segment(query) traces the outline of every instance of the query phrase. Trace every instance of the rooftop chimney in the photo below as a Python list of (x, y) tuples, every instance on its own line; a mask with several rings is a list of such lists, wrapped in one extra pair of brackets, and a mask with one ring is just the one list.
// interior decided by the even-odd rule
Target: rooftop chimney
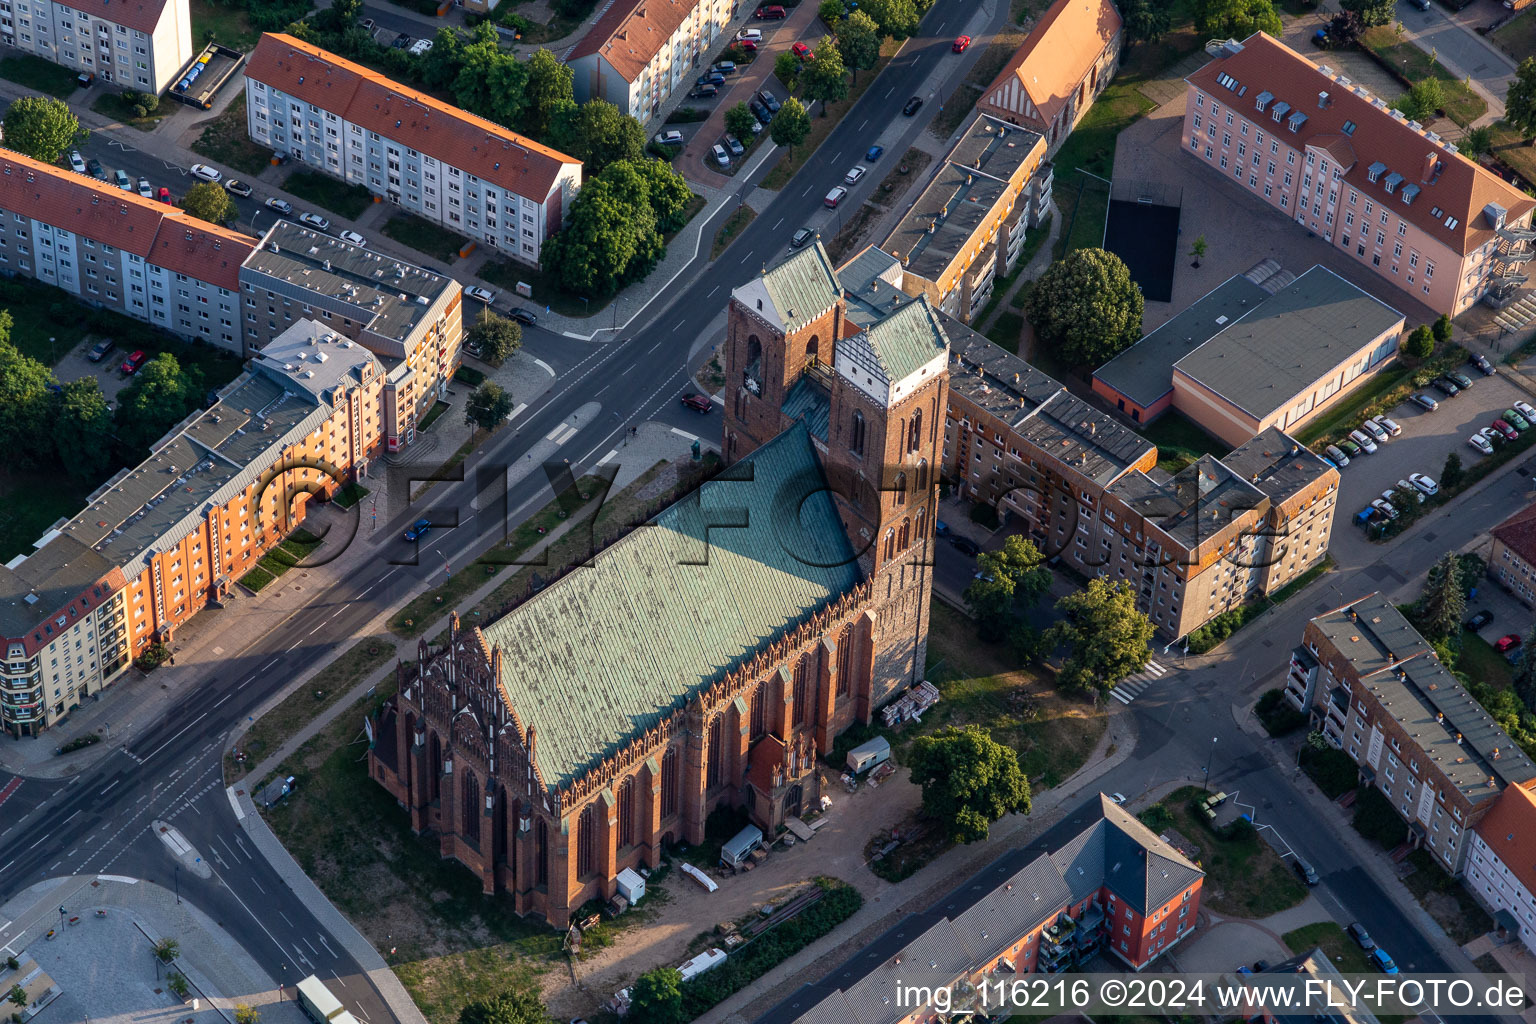
[(1429, 152), (1425, 157), (1421, 179), (1427, 182), (1433, 178), (1438, 164), (1438, 158), (1434, 152)]

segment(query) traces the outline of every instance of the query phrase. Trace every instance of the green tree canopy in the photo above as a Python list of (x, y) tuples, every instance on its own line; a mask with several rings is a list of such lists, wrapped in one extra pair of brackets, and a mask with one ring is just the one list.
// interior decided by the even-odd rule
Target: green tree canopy
[(66, 103), (54, 98), (24, 96), (14, 101), (7, 110), (3, 119), (5, 146), (45, 163), (56, 163), (71, 146), (86, 139), (90, 133), (81, 128), (79, 122)]
[(549, 50), (540, 48), (526, 61), (527, 73), (526, 97), (527, 105), (523, 119), (523, 131), (537, 140), (548, 138), (551, 127), (560, 115), (574, 104), (573, 89), (574, 71)]
[(104, 477), (112, 462), (113, 418), (106, 399), (95, 377), (82, 377), (63, 384), (60, 392), (54, 395), (52, 414), (52, 435), (59, 462), (70, 476), (83, 481), (93, 481)]
[(446, 90), (453, 85), (464, 58), (464, 44), (458, 32), (446, 26), (441, 26), (433, 37), (433, 47), (417, 59), (417, 70), (425, 85), (432, 89)]
[(774, 65), (774, 76), (789, 90), (796, 88), (801, 70), (801, 63), (794, 53), (787, 50), (775, 56)]
[(1437, 343), (1445, 343), (1452, 340), (1453, 330), (1453, 325), (1449, 314), (1441, 314), (1434, 322), (1431, 329), (1434, 339)]
[(458, 1020), (459, 1024), (555, 1024), (535, 991), (523, 989), (472, 1002), (462, 1008)]
[(632, 989), (628, 1019), (635, 1024), (682, 1024), (685, 1018), (682, 1002), (681, 976), (675, 968), (658, 967), (644, 973), (638, 977)]
[(1196, 0), (1196, 23), (1201, 33), (1241, 39), (1261, 30), (1277, 38), (1283, 34), (1283, 25), (1270, 0)]
[(750, 139), (753, 125), (756, 124), (756, 117), (745, 102), (740, 102), (725, 111), (724, 124), (726, 131), (744, 142)]
[(897, 40), (907, 39), (916, 33), (920, 19), (920, 14), (917, 4), (910, 0), (861, 0), (860, 9), (876, 22), (882, 34)]
[(1415, 358), (1422, 359), (1426, 358), (1432, 354), (1434, 348), (1435, 340), (1431, 329), (1425, 325), (1420, 325), (1411, 332), (1403, 345), (1403, 349), (1406, 354)]
[(1155, 42), (1171, 28), (1171, 13), (1166, 5), (1148, 0), (1127, 0), (1121, 5), (1126, 36), (1130, 43), (1147, 42)]
[(115, 416), (117, 437), (134, 451), (135, 458), (192, 410), (199, 407), (203, 396), (201, 372), (195, 367), (183, 369), (171, 353), (159, 353), (138, 370), (130, 384), (119, 393)]
[(487, 306), (474, 321), (467, 333), (466, 343), (479, 349), (481, 358), (491, 362), (498, 363), (514, 354), (522, 345), (522, 328), (518, 322), (495, 313)]
[(1395, 18), (1395, 0), (1340, 0), (1340, 6), (1343, 10), (1357, 15), (1363, 27), (1386, 25)]
[(1443, 90), (1439, 80), (1431, 77), (1414, 83), (1407, 94), (1398, 101), (1398, 108), (1412, 120), (1426, 121), (1434, 117), (1443, 104)]
[(1075, 366), (1095, 368), (1140, 339), (1145, 301), (1137, 285), (1131, 280), (1128, 268), (1118, 256), (1101, 248), (1074, 249), (1047, 269), (1026, 301), (1026, 314), (1043, 341), (1056, 348), (1061, 358)]
[(572, 105), (559, 116), (553, 143), (561, 150), (583, 161), (583, 177), (595, 176), (612, 163), (622, 160), (636, 161), (643, 160), (646, 140), (644, 129), (636, 119), (622, 112), (613, 104), (603, 99), (592, 99), (578, 107)]
[[(1529, 145), (1536, 137), (1536, 56), (1528, 56), (1521, 61), (1507, 90), (1505, 121), (1516, 130)], [(10, 131), (7, 124), (7, 136)]]
[(495, 381), (486, 381), (473, 392), (465, 404), (465, 422), (467, 426), (476, 427), (489, 431), (496, 429), (512, 411), (513, 405), (511, 395)]
[(1058, 678), (1064, 687), (1089, 692), (1097, 696), (1107, 693), (1128, 676), (1145, 668), (1151, 656), (1149, 644), (1154, 631), (1146, 616), (1136, 608), (1134, 590), (1128, 582), (1094, 578), (1081, 590), (1061, 598), (1055, 606), (1064, 616), (1046, 632), (1046, 643), (1052, 648), (1065, 645), (1069, 651)]
[(1511, 680), (1513, 690), (1529, 711), (1536, 711), (1536, 626), (1526, 633), (1521, 649), (1521, 653), (1514, 667)]
[(691, 195), (682, 179), (664, 161), (644, 160), (637, 163), (620, 160), (586, 183), (573, 204), (568, 228), (547, 242), (542, 257), (544, 268), (555, 274), (569, 291), (579, 295), (610, 294), (626, 281), (643, 275), (660, 259), (666, 248), (660, 232), (678, 227)]
[(909, 756), (912, 780), (922, 786), (924, 812), (943, 823), (953, 841), (968, 844), (986, 839), (991, 824), (1007, 813), (1029, 813), (1031, 806), (1030, 784), (1020, 768), (1014, 751), (996, 742), (982, 727), (974, 724), (961, 728), (950, 726), (933, 735), (918, 737)]
[(1464, 471), (1461, 458), (1458, 452), (1452, 451), (1447, 456), (1443, 465), (1439, 482), (1440, 486), (1444, 489), (1449, 490), (1454, 488), (1460, 484), (1464, 476)]
[(1461, 564), (1454, 552), (1447, 552), (1430, 568), (1416, 608), (1417, 624), (1422, 634), (1431, 641), (1448, 641), (1459, 635), (1466, 612), (1466, 593), (1463, 587)]
[(774, 143), (791, 149), (804, 142), (808, 135), (811, 127), (809, 116), (798, 98), (790, 97), (783, 101), (780, 111), (774, 116), (769, 126), (770, 136)]
[(228, 193), (220, 185), (210, 182), (199, 182), (189, 187), (179, 204), (189, 214), (210, 223), (222, 226), (237, 218), (238, 211)]
[(658, 231), (673, 232), (679, 230), (685, 222), (684, 215), (693, 197), (686, 180), (665, 161), (644, 159), (629, 165), (645, 184), (649, 203), (656, 217)]
[(868, 14), (861, 10), (855, 10), (842, 24), (837, 33), (837, 45), (844, 63), (853, 73), (853, 82), (857, 81), (857, 71), (873, 69), (879, 57), (881, 36), (878, 25)]
[(818, 7), (818, 16), (829, 28), (835, 31), (840, 20), (844, 17), (846, 9), (842, 0), (822, 0)]
[(1043, 555), (1032, 541), (1017, 535), (1009, 535), (999, 551), (981, 553), (977, 559), (979, 576), (967, 587), (964, 598), (982, 639), (993, 643), (1009, 635), (1019, 611), (1033, 605), (1050, 588), (1051, 576)]
[(826, 103), (845, 99), (849, 92), (848, 74), (834, 39), (827, 35), (815, 49), (815, 59), (806, 61), (801, 73), (800, 82), (802, 92), (809, 100), (822, 100), (821, 116), (826, 116)]
[(12, 316), (6, 311), (0, 311), (0, 448), (7, 452), (6, 458), (16, 464), (30, 466), (39, 464), (51, 455), (35, 442), (46, 435), (50, 410), (49, 387), (54, 381), (52, 372), (46, 365), (22, 352), (8, 341)]

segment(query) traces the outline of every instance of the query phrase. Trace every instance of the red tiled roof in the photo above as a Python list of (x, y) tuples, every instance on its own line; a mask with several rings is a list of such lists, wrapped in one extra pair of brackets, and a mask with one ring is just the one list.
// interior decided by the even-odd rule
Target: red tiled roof
[(105, 20), (152, 35), (161, 19), (167, 0), (86, 0), (58, 0), (62, 5), (91, 17)]
[(364, 67), (288, 35), (265, 33), (246, 64), (245, 75), (376, 133), (395, 140), (532, 201), (543, 203), (554, 189), (561, 170), (580, 161), (486, 120), (406, 87)]
[(9, 151), (0, 151), (0, 207), (37, 219), (59, 228), (132, 253), (163, 267), (232, 290), (238, 290), (237, 269), (256, 244), (256, 239), (200, 220), (178, 209), (111, 186), (95, 179)]
[[(1482, 213), (1489, 203), (1504, 207), (1512, 224), (1536, 207), (1536, 203), (1501, 179), (1392, 116), (1385, 105), (1381, 107), (1329, 77), (1299, 53), (1261, 32), (1243, 41), (1241, 52), (1214, 59), (1186, 79), (1220, 101), (1244, 110), (1250, 118), (1262, 118), (1256, 108), (1257, 97), (1266, 91), (1307, 117), (1296, 133), (1287, 133), (1287, 141), (1298, 149), (1311, 145), (1339, 154), (1338, 143), (1346, 137), (1356, 159), (1343, 178), (1352, 188), (1404, 218), (1464, 257), (1493, 238), (1493, 229)], [(1395, 172), (1405, 179), (1393, 194), (1386, 191), (1386, 176)], [(1379, 162), (1388, 168), (1374, 183), (1368, 180), (1368, 168)], [(1404, 187), (1415, 184), (1421, 191), (1409, 204), (1403, 201)], [(1439, 172), (1432, 180), (1425, 173), (1430, 155), (1435, 156)], [(1237, 81), (1241, 94), (1217, 80), (1223, 74)], [(1328, 92), (1328, 106), (1318, 106), (1322, 92)], [(1352, 134), (1345, 132), (1346, 123), (1354, 123)]]
[(633, 82), (650, 62), (668, 43), (674, 34), (703, 0), (617, 0), (580, 41), (567, 58), (567, 62), (597, 53), (626, 81)]
[(1536, 894), (1536, 797), (1528, 790), (1516, 784), (1505, 788), (1492, 808), (1475, 827), (1477, 832), (1508, 869), (1530, 893)]
[(1536, 503), (1508, 517), (1492, 530), (1492, 535), (1502, 543), (1516, 555), (1531, 565), (1536, 565)]
[(1110, 0), (1059, 0), (1046, 13), (1017, 52), (983, 94), (989, 96), (1010, 77), (1015, 77), (1043, 122), (1051, 122), (1121, 29), (1122, 19)]

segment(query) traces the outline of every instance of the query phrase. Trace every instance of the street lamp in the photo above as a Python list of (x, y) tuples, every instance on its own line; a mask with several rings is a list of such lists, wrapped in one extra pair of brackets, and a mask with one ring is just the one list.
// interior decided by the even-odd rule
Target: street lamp
[(589, 314), (589, 301), (587, 297), (581, 295), (580, 299), (583, 303), (584, 317), (585, 319)]
[(179, 895), (179, 875), (180, 865), (178, 862), (175, 866), (175, 886), (176, 902), (179, 906), (181, 902)]
[(1212, 745), (1205, 770), (1205, 780), (1203, 788), (1208, 791), (1209, 787), (1209, 777), (1212, 765), (1217, 741), (1217, 737), (1213, 737), (1212, 741)]

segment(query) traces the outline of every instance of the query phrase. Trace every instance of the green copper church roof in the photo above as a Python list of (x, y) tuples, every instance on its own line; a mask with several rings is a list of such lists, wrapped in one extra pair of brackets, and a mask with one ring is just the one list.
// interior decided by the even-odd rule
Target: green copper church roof
[(819, 239), (815, 244), (795, 252), (776, 265), (764, 271), (762, 281), (785, 324), (786, 333), (798, 330), (835, 305), (842, 292), (836, 272)]
[(535, 761), (545, 783), (552, 788), (575, 778), (795, 624), (853, 588), (862, 577), (803, 424), (797, 424), (597, 555), (591, 568), (580, 568), (482, 629), (488, 643), (503, 653), (503, 685), (524, 725), (536, 728)]

